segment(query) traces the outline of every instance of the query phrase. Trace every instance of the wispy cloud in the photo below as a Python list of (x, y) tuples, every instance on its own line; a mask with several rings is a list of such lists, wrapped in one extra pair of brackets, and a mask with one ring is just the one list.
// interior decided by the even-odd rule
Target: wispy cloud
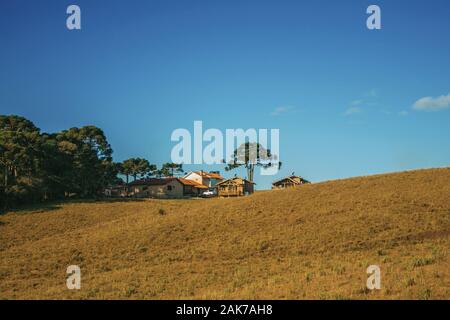
[(359, 114), (363, 112), (365, 107), (372, 105), (372, 106), (376, 104), (374, 100), (378, 95), (376, 89), (372, 89), (370, 90), (365, 92), (361, 95), (360, 99), (356, 99), (350, 102), (348, 107), (344, 113), (345, 116), (349, 116)]
[(358, 114), (362, 112), (362, 108), (358, 107), (352, 107), (348, 108), (345, 112), (344, 115), (348, 116)]
[(378, 90), (374, 88), (373, 88), (367, 92), (366, 93), (365, 95), (369, 97), (377, 97), (378, 95)]
[(351, 106), (356, 106), (360, 105), (364, 103), (364, 100), (360, 99), (359, 100), (355, 100), (350, 103)]
[(421, 98), (414, 103), (413, 108), (414, 110), (421, 111), (437, 111), (445, 109), (449, 107), (450, 107), (450, 93), (446, 95), (442, 95), (438, 97), (434, 98), (430, 96)]
[(292, 111), (296, 108), (292, 106), (281, 106), (276, 108), (269, 114), (272, 116), (278, 116)]
[(404, 111), (401, 111), (397, 114), (401, 116), (406, 116), (410, 113), (408, 111), (402, 110)]

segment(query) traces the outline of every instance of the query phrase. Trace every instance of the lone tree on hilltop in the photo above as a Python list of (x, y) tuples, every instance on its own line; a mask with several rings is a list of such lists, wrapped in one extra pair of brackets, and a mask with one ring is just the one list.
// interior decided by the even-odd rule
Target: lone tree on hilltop
[(261, 144), (253, 142), (247, 142), (240, 145), (233, 153), (231, 161), (228, 162), (224, 161), (227, 165), (225, 168), (226, 171), (230, 171), (239, 167), (244, 166), (247, 172), (247, 179), (253, 182), (254, 178), (254, 171), (255, 167), (261, 167), (267, 169), (273, 166), (278, 166), (278, 169), (281, 168), (281, 162), (277, 160), (277, 155), (272, 155), (270, 149), (264, 148)]

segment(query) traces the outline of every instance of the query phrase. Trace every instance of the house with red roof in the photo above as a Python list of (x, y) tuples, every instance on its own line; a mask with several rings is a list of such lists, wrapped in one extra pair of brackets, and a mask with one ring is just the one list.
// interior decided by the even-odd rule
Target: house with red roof
[(172, 177), (167, 177), (165, 178), (150, 178), (137, 180), (128, 184), (128, 195), (137, 198), (185, 198), (202, 196), (202, 191), (209, 189), (207, 187), (195, 181), (182, 178)]
[(215, 188), (217, 184), (224, 180), (225, 179), (221, 176), (219, 171), (213, 171), (209, 172), (203, 171), (191, 171), (184, 176), (184, 179), (191, 180), (201, 184), (207, 187), (207, 189), (211, 191), (216, 192), (216, 188)]

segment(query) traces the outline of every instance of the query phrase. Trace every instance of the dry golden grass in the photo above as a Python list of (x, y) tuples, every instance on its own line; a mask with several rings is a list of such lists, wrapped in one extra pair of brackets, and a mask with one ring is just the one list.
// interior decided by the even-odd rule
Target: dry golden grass
[[(115, 202), (70, 203), (6, 213), (0, 217), (0, 298), (7, 299), (134, 299), (138, 298), (153, 299), (384, 299), (450, 299), (449, 261), (450, 207), (450, 169), (432, 169), (349, 179), (302, 186), (294, 190), (258, 192), (250, 197), (231, 199), (175, 200), (154, 200)], [(367, 265), (378, 264), (382, 271), (381, 290), (370, 291), (365, 289)], [(82, 274), (81, 290), (68, 290), (65, 283), (67, 265), (80, 265)]]

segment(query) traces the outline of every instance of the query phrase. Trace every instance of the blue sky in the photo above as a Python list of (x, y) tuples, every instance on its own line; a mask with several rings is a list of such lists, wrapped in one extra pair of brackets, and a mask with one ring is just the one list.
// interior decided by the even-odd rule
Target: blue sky
[[(259, 188), (269, 188), (270, 181), (293, 171), (313, 181), (317, 181), (386, 172), (450, 165), (450, 95), (450, 1), (421, 1), (225, 1), (221, 0), (175, 1), (114, 1), (110, 0), (32, 1), (15, 0), (0, 2), (0, 114), (19, 114), (30, 119), (44, 131), (52, 132), (75, 126), (93, 124), (103, 128), (114, 150), (114, 160), (120, 161), (130, 157), (145, 157), (157, 165), (170, 160), (170, 151), (175, 144), (169, 140), (175, 128), (193, 129), (193, 120), (202, 120), (204, 128), (279, 128), (282, 169), (276, 177), (255, 176)], [(79, 4), (82, 14), (82, 29), (71, 31), (66, 28), (66, 7), (71, 4)], [(366, 29), (366, 9), (371, 3), (381, 6), (382, 30)], [(206, 170), (223, 170), (222, 166), (202, 166)], [(197, 169), (201, 166), (187, 166), (186, 169)]]

